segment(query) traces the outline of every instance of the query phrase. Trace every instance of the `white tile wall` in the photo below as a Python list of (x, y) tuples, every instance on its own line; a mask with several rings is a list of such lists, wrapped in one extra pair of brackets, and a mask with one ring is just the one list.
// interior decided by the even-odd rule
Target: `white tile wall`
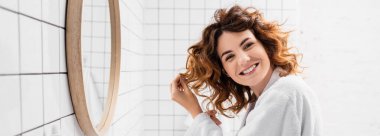
[[(264, 12), (265, 17), (271, 20), (287, 21), (284, 26), (297, 29), (291, 38), (304, 55), (303, 64), (309, 67), (305, 72), (306, 80), (316, 91), (321, 100), (326, 128), (326, 135), (375, 135), (380, 134), (377, 116), (380, 112), (373, 107), (379, 107), (377, 79), (379, 66), (377, 62), (379, 38), (376, 37), (380, 20), (372, 17), (379, 16), (377, 2), (370, 0), (359, 2), (345, 2), (344, 6), (334, 7), (342, 3), (336, 2), (326, 6), (326, 1), (316, 1), (311, 3), (301, 2), (294, 0), (230, 0), (226, 1), (218, 0), (120, 0), (122, 31), (122, 58), (119, 97), (113, 123), (107, 135), (115, 135), (178, 136), (183, 135), (187, 127), (184, 122), (188, 116), (186, 111), (179, 105), (171, 101), (169, 97), (169, 83), (176, 73), (183, 70), (186, 60), (187, 48), (199, 38), (202, 28), (210, 22), (216, 8), (228, 7), (236, 3), (243, 5), (253, 5)], [(66, 0), (0, 0), (0, 18), (7, 20), (0, 22), (0, 80), (0, 135), (15, 135), (19, 134), (32, 136), (47, 135), (69, 135), (78, 136), (85, 135), (81, 131), (74, 115), (68, 88), (64, 36)], [(239, 119), (231, 120), (222, 118), (225, 125), (226, 135), (231, 135), (238, 129)], [(326, 80), (334, 86), (326, 85)], [(361, 74), (363, 70), (370, 74)], [(349, 10), (357, 8), (362, 10)], [(347, 70), (347, 65), (352, 67)], [(356, 35), (367, 35), (362, 37)], [(351, 14), (357, 16), (347, 16)], [(315, 20), (319, 21), (316, 25)]]
[(18, 21), (19, 23), (17, 14), (1, 9), (0, 10), (0, 18), (4, 18), (8, 21), (0, 21), (0, 28), (2, 31), (0, 34), (0, 63), (3, 64), (7, 64), (0, 67), (0, 73), (5, 74), (14, 73), (18, 73), (19, 71), (19, 48), (18, 43), (19, 45), (19, 35), (18, 37), (19, 32)]
[[(51, 135), (80, 136), (84, 135), (77, 122), (74, 114), (69, 91), (67, 77), (65, 46), (65, 32), (66, 0), (0, 0), (0, 18), (8, 20), (0, 22), (0, 65), (0, 92), (1, 96), (0, 111), (0, 135), (26, 135), (30, 136)], [(107, 135), (129, 135), (133, 136), (137, 135), (141, 135), (143, 123), (143, 97), (142, 95), (144, 86), (143, 77), (143, 42), (143, 9), (143, 0), (119, 0), (120, 8), (125, 10), (121, 10), (122, 21), (122, 35), (123, 43), (121, 77), (125, 77), (120, 84), (120, 92), (114, 121)], [(97, 35), (101, 35), (105, 31), (99, 31)], [(141, 118), (129, 118), (136, 116)]]
[(13, 135), (19, 133), (21, 129), (21, 107), (20, 101), (21, 103), (20, 92), (20, 77), (18, 76), (0, 76), (0, 99), (1, 101), (0, 106), (2, 111), (0, 113), (0, 127), (3, 129), (0, 129), (0, 135)]
[(37, 19), (41, 19), (42, 13), (42, 0), (19, 0), (19, 9), (20, 13), (25, 14), (29, 16)]
[(44, 116), (43, 118), (44, 112), (43, 85), (43, 80), (42, 75), (24, 75), (22, 76), (21, 77), (21, 94), (22, 104), (21, 102), (22, 108), (22, 131), (26, 131), (34, 128), (42, 124), (43, 124)]
[(42, 23), (38, 21), (24, 16), (20, 16), (20, 47), (21, 73), (41, 73), (42, 71), (42, 40), (41, 33), (42, 35), (41, 29), (42, 31)]

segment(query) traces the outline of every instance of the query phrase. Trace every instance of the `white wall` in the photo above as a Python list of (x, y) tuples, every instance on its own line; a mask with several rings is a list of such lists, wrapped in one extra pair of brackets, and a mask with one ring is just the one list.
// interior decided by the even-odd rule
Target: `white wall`
[[(380, 3), (375, 0), (353, 1), (298, 1), (292, 0), (238, 0), (237, 4), (246, 5), (252, 4), (262, 10), (266, 18), (278, 20), (288, 20), (285, 26), (297, 29), (292, 35), (292, 41), (300, 52), (304, 54), (302, 65), (306, 67), (303, 76), (319, 97), (324, 119), (324, 128), (326, 136), (344, 135), (349, 136), (366, 135), (371, 136), (380, 135), (380, 89), (377, 85), (377, 79), (380, 75), (379, 53), (380, 47), (379, 33), (380, 29), (379, 8)], [(113, 123), (108, 134), (117, 136), (121, 135), (172, 136), (183, 135), (187, 127), (183, 124), (188, 114), (180, 106), (172, 102), (169, 97), (169, 82), (185, 65), (186, 49), (199, 38), (202, 28), (209, 23), (213, 13), (217, 8), (230, 6), (235, 1), (215, 0), (120, 0), (120, 5), (122, 29), (122, 50), (121, 79), (118, 103)], [(66, 0), (0, 0), (0, 135), (50, 135), (54, 134), (69, 135), (83, 135), (77, 124), (72, 107), (68, 89), (64, 37)], [(239, 125), (239, 119), (233, 120), (224, 120), (226, 134), (230, 135), (236, 131)]]
[[(83, 135), (76, 121), (68, 88), (66, 63), (65, 54), (65, 26), (66, 0), (0, 0), (0, 104), (0, 135), (4, 136), (13, 135), (28, 135), (32, 136), (49, 135), (59, 135), (68, 136)], [(122, 58), (119, 97), (113, 123), (107, 135), (129, 135), (133, 136), (138, 135), (142, 132), (142, 115), (143, 109), (142, 105), (143, 99), (142, 95), (144, 86), (142, 77), (144, 71), (142, 70), (143, 62), (143, 50), (142, 46), (143, 36), (142, 32), (143, 8), (143, 0), (120, 0), (122, 48)]]
[(340, 0), (331, 1), (325, 0), (319, 1), (300, 1), (300, 29), (301, 29), (299, 49), (304, 54), (303, 65), (308, 67), (305, 71), (306, 80), (318, 94), (323, 112), (325, 131), (326, 136), (335, 136), (339, 135), (350, 136), (371, 136), (380, 135), (380, 89), (379, 85), (380, 67), (380, 53), (380, 2), (375, 0), (350, 1)]

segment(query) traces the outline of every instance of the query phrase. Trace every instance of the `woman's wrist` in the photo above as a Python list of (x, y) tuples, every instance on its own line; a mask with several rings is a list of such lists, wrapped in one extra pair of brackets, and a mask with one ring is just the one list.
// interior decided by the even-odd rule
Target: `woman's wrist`
[(201, 108), (199, 107), (198, 107), (192, 111), (190, 111), (190, 113), (192, 116), (192, 118), (194, 118), (199, 114), (203, 112)]

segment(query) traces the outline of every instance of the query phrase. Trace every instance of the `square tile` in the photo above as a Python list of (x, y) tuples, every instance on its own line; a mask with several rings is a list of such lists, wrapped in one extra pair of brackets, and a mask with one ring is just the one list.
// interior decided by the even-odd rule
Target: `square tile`
[(198, 9), (205, 8), (205, 2), (207, 1), (201, 0), (191, 0), (190, 3), (190, 8), (194, 8), (193, 9), (195, 8)]
[(158, 8), (159, 6), (158, 2), (159, 3), (158, 1), (160, 0), (144, 0), (144, 5), (143, 3), (144, 8)]
[(158, 68), (158, 56), (144, 56), (144, 68), (142, 69), (147, 70), (157, 70)]
[(158, 22), (158, 9), (145, 9), (144, 14), (144, 18), (143, 16), (144, 20), (144, 23), (153, 24), (157, 24)]
[(171, 101), (171, 96), (170, 92), (171, 86), (169, 85), (161, 85), (163, 86), (159, 86), (159, 90), (158, 92), (160, 101), (161, 100), (166, 100)]
[(43, 85), (44, 105), (44, 123), (47, 123), (57, 119), (60, 117), (60, 95), (61, 97), (59, 90), (59, 75), (57, 74), (49, 74), (47, 75), (43, 75)]
[(7, 64), (0, 67), (0, 73), (4, 74), (11, 73), (19, 73), (19, 39), (18, 35), (19, 31), (18, 24), (18, 15), (1, 9), (0, 12), (0, 18), (3, 18), (8, 20), (6, 21), (0, 21), (0, 30), (3, 30), (0, 34), (0, 64)]
[(179, 8), (184, 9), (185, 8), (189, 8), (190, 4), (190, 0), (175, 0), (174, 3), (174, 8), (179, 9)]
[(43, 38), (43, 72), (59, 72), (59, 49), (60, 43), (59, 28), (47, 24), (43, 24), (42, 26), (43, 32), (42, 30), (43, 35), (42, 40)]
[(174, 35), (175, 33), (174, 38), (177, 40), (185, 40), (189, 38), (189, 25), (175, 25), (174, 30)]
[[(171, 116), (160, 116), (159, 119), (159, 129), (172, 129), (174, 128), (173, 123), (173, 117)], [(159, 131), (162, 132), (164, 131)]]
[(160, 39), (169, 40), (173, 39), (174, 37), (173, 32), (174, 34), (174, 26), (172, 25), (159, 25), (159, 37)]
[(19, 10), (20, 12), (29, 16), (31, 16), (38, 19), (41, 19), (42, 10), (40, 9), (42, 9), (41, 4), (42, 6), (42, 1), (40, 0), (19, 0)]
[(146, 124), (144, 128), (145, 129), (158, 129), (158, 117), (156, 116), (146, 116), (144, 117), (144, 121), (145, 123), (143, 124)]
[(221, 7), (225, 8), (229, 8), (235, 5), (236, 4), (236, 0), (222, 0), (221, 3), (222, 1), (221, 6)]
[(152, 54), (158, 54), (158, 40), (144, 40), (144, 53), (147, 54), (151, 55)]
[(159, 50), (159, 54), (161, 55), (163, 54), (165, 55), (169, 55), (174, 54), (174, 48), (173, 50), (174, 45), (173, 40), (160, 40), (159, 43), (159, 48), (158, 46)]
[(159, 84), (162, 85), (169, 85), (172, 80), (173, 80), (175, 76), (173, 71), (159, 71)]
[(252, 6), (258, 9), (266, 10), (267, 8), (267, 0), (253, 0), (252, 4), (253, 3), (252, 5), (254, 5)]
[(143, 29), (144, 33), (144, 35), (145, 39), (149, 40), (154, 39), (152, 40), (157, 40), (158, 38), (158, 25), (144, 25)]
[(159, 102), (159, 114), (168, 115), (173, 115), (174, 111), (174, 102), (173, 102), (170, 100), (162, 100), (160, 101)]
[(175, 63), (174, 61), (175, 65), (175, 68), (176, 72), (185, 72), (184, 69), (185, 71), (187, 60), (187, 55), (176, 55), (175, 58)]
[(155, 130), (145, 130), (143, 133), (144, 136), (159, 136), (159, 131)]
[(15, 135), (21, 132), (21, 118), (21, 113), (20, 108), (21, 110), (20, 89), (20, 81), (19, 76), (0, 76), (0, 100), (2, 101), (0, 104), (0, 110), (1, 108), (0, 117), (0, 135)]
[(219, 0), (206, 0), (205, 3), (205, 8), (210, 9), (215, 9), (220, 8), (221, 5), (221, 1)]
[(158, 83), (158, 72), (156, 71), (145, 71), (144, 74), (144, 83), (147, 85), (157, 85)]
[(162, 24), (172, 24), (174, 21), (174, 10), (172, 9), (159, 9), (159, 23)]
[(267, 8), (270, 9), (277, 9), (278, 10), (282, 8), (282, 0), (267, 0)]
[(148, 100), (150, 101), (145, 101), (144, 104), (144, 111), (145, 115), (155, 115), (159, 114), (159, 112), (158, 105), (159, 107), (158, 101), (152, 100)]
[(60, 0), (42, 0), (42, 20), (49, 22), (55, 25), (60, 26)]
[(12, 10), (16, 11), (20, 10), (18, 8), (18, 5), (19, 1), (17, 0), (10, 0), (12, 1), (6, 0), (0, 0), (0, 5), (4, 7), (8, 8)]
[(160, 130), (159, 133), (160, 136), (173, 136), (173, 133), (175, 133), (171, 130)]
[(189, 24), (189, 9), (175, 9), (174, 12), (174, 23), (177, 24)]
[(192, 46), (192, 44), (191, 46), (187, 40), (176, 40), (175, 42), (174, 51), (176, 55), (187, 55), (188, 53), (188, 48)]
[(159, 0), (158, 4), (159, 2), (159, 8), (173, 8), (174, 4), (174, 0)]
[(41, 37), (42, 39), (41, 26), (41, 22), (29, 18), (24, 16), (20, 16), (20, 49), (21, 73), (41, 73), (42, 71), (42, 44)]
[(55, 121), (51, 123), (44, 125), (44, 135), (50, 136), (61, 135), (62, 135), (61, 132), (61, 120), (56, 120), (58, 121)]
[(203, 25), (191, 25), (190, 28), (190, 39), (200, 39), (202, 34), (203, 29)]
[(59, 26), (64, 27), (65, 27), (66, 16), (66, 12), (67, 0), (58, 0), (60, 1), (59, 6), (60, 11), (59, 12)]
[(159, 97), (159, 95), (158, 86), (146, 86), (142, 89), (144, 89), (143, 91), (144, 97), (142, 97), (146, 100), (158, 99)]
[(21, 76), (21, 88), (22, 108), (22, 131), (25, 131), (33, 128), (43, 124), (43, 92), (42, 75), (25, 75)]
[(199, 24), (197, 25), (202, 24), (202, 26), (205, 22), (204, 18), (205, 16), (205, 10), (201, 9), (194, 9), (190, 11), (190, 24)]

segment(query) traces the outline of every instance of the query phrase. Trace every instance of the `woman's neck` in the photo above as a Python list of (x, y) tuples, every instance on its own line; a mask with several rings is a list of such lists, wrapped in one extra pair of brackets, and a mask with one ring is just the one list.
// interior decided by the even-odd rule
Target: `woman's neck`
[(257, 99), (262, 93), (264, 89), (270, 80), (272, 74), (274, 69), (271, 67), (268, 71), (263, 80), (258, 83), (258, 84), (254, 86), (250, 86), (250, 88), (256, 96)]

